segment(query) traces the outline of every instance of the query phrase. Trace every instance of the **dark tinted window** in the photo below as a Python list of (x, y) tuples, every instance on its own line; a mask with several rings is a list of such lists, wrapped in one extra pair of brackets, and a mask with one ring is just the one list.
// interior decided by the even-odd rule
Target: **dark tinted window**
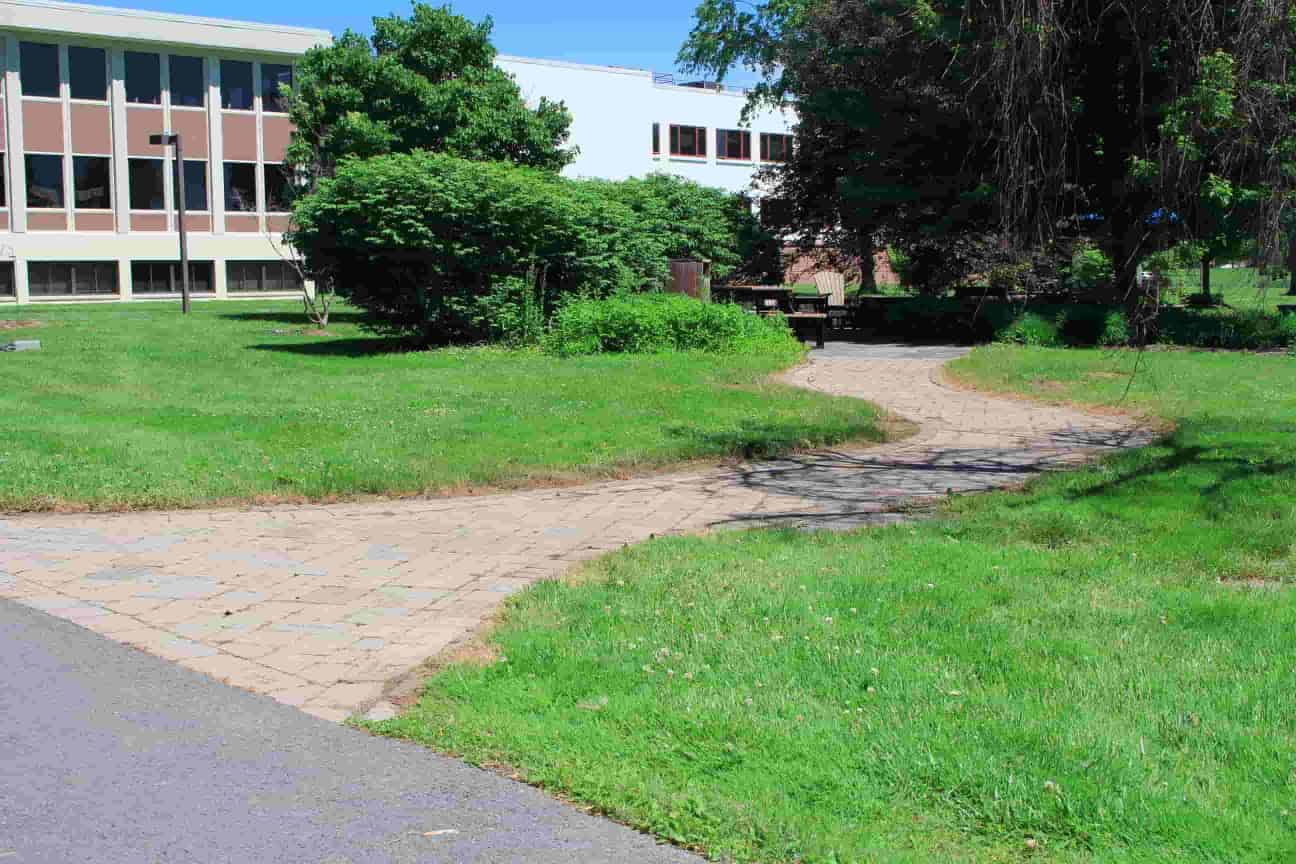
[[(132, 294), (154, 294), (179, 293), (182, 289), (181, 270), (179, 262), (155, 261), (133, 261), (131, 267)], [(211, 293), (213, 289), (213, 262), (190, 261), (189, 265), (190, 277), (190, 291), (194, 293)]]
[(717, 130), (716, 136), (717, 142), (717, 157), (725, 159), (734, 159), (747, 160), (751, 158), (751, 132), (739, 130)]
[(29, 293), (33, 296), (97, 295), (113, 295), (117, 293), (117, 262), (28, 262)]
[(251, 62), (223, 60), (221, 64), (221, 89), (222, 107), (228, 109), (249, 110), (253, 108), (254, 101), (253, 90), (253, 68)]
[(303, 286), (302, 280), (295, 269), (283, 261), (227, 261), (227, 292), (234, 293), (300, 291)]
[(225, 162), (224, 167), (225, 210), (233, 212), (253, 212), (257, 209), (256, 196), (256, 163)]
[(165, 210), (164, 173), (164, 163), (162, 159), (140, 158), (130, 158), (128, 167), (130, 208), (134, 210)]
[(74, 187), (74, 207), (84, 209), (111, 209), (111, 176), (110, 161), (109, 157), (87, 156), (73, 156)]
[(106, 54), (103, 48), (72, 46), (68, 50), (70, 97), (76, 99), (83, 99), (104, 101), (107, 97), (107, 77)]
[(52, 44), (29, 42), (21, 42), (20, 47), (20, 76), (23, 95), (30, 96), (58, 97), (60, 93), (58, 46)]
[(293, 83), (292, 74), (292, 67), (288, 65), (261, 63), (261, 90), (263, 111), (282, 112), (287, 110), (286, 102), (280, 94), (280, 84), (290, 87)]
[(671, 155), (688, 156), (706, 156), (706, 132), (705, 127), (686, 126), (678, 126), (672, 125), (670, 129)]
[(27, 181), (27, 206), (33, 208), (62, 208), (64, 203), (63, 167), (62, 156), (42, 154), (28, 154), (25, 158)]
[(792, 135), (765, 133), (761, 135), (761, 157), (762, 161), (781, 162), (789, 161), (792, 143)]
[(8, 206), (7, 191), (7, 178), (5, 172), (5, 163), (3, 152), (0, 152), (0, 206)]
[(172, 106), (181, 106), (200, 107), (206, 104), (206, 83), (203, 72), (203, 60), (199, 57), (171, 55), (169, 59), (169, 80)]
[(14, 274), (14, 261), (0, 261), (0, 296), (14, 297), (16, 293)]
[(127, 51), (125, 55), (125, 90), (127, 102), (141, 104), (161, 104), (160, 58), (158, 54)]
[(186, 160), (184, 166), (184, 178), (185, 206), (187, 211), (205, 211), (209, 209), (207, 189), (206, 166), (206, 161)]
[(286, 212), (291, 210), (291, 205), (293, 189), (289, 179), (289, 175), (281, 164), (265, 164), (264, 169), (265, 204), (267, 212)]
[(652, 123), (652, 148), (651, 152), (655, 155), (660, 153), (660, 123)]

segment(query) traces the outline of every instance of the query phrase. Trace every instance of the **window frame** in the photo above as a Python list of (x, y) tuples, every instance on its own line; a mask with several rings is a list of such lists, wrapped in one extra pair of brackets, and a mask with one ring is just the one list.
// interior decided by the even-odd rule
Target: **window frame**
[[(227, 294), (251, 295), (256, 294), (297, 293), (304, 288), (304, 279), (283, 260), (241, 259), (226, 261), (226, 276)], [(246, 272), (255, 267), (254, 274), (257, 287), (249, 290), (239, 288), (229, 289), (231, 284), (243, 284), (248, 281)], [(271, 289), (265, 287), (267, 283), (267, 268), (274, 268), (278, 287)], [(232, 268), (240, 268), (244, 271), (237, 279), (233, 278)], [(291, 288), (282, 288), (286, 277), (293, 283)]]
[[(193, 159), (185, 158), (183, 165), (181, 181), (185, 186), (185, 205), (186, 213), (203, 214), (211, 212), (211, 204), (210, 177), (208, 173), (208, 159)], [(192, 203), (193, 199), (191, 192), (192, 185), (189, 176), (190, 170), (195, 167), (200, 168), (203, 193), (203, 207), (194, 207)]]
[[(123, 83), (126, 105), (162, 105), (163, 92), (161, 72), (163, 55), (157, 52), (136, 51), (126, 50), (124, 54), (124, 64)], [(156, 62), (157, 75), (156, 86), (156, 99), (149, 101), (131, 98), (131, 56), (142, 57), (152, 57)]]
[[(707, 135), (708, 127), (683, 124), (670, 124), (669, 145), (669, 156), (690, 159), (707, 159)], [(693, 146), (697, 152), (689, 153), (682, 152), (682, 146), (685, 139), (685, 130), (689, 130), (689, 135), (694, 141)]]
[[(75, 211), (86, 212), (112, 212), (114, 200), (114, 176), (112, 168), (112, 157), (100, 154), (74, 154), (72, 156), (72, 171), (73, 183), (72, 206)], [(107, 198), (107, 206), (99, 207), (93, 207), (81, 206), (78, 200), (78, 194), (80, 190), (78, 183), (78, 161), (101, 160), (106, 164), (106, 174), (104, 186)]]
[[(751, 151), (751, 130), (717, 128), (716, 133), (716, 158), (720, 160), (748, 162), (753, 161)], [(729, 138), (732, 134), (739, 136), (739, 156), (729, 155)]]
[(659, 122), (654, 122), (652, 125), (651, 148), (651, 154), (658, 157), (661, 153), (661, 131)]
[[(101, 104), (108, 102), (111, 83), (111, 73), (109, 67), (109, 53), (106, 48), (100, 46), (82, 45), (67, 45), (67, 52), (68, 64), (67, 77), (69, 100), (75, 102)], [(73, 79), (76, 66), (73, 60), (73, 52), (97, 52), (101, 57), (100, 69), (103, 79), (103, 90), (101, 96), (78, 96), (75, 92), (75, 85)]]
[[(295, 78), (295, 69), (293, 64), (259, 62), (259, 69), (258, 94), (261, 100), (261, 107), (262, 113), (275, 114), (288, 114), (287, 106), (276, 87), (283, 81), (276, 81), (275, 90), (270, 94), (266, 94), (267, 68), (287, 69), (288, 73), (288, 86), (292, 88)], [(268, 107), (272, 102), (275, 107)]]
[[(227, 160), (223, 162), (223, 184), (224, 208), (226, 213), (243, 214), (249, 213), (254, 214), (259, 213), (257, 162), (249, 161)], [(231, 169), (232, 166), (247, 166), (251, 172), (251, 206), (247, 208), (231, 206), (231, 183), (234, 173)]]
[[(28, 40), (19, 40), (19, 79), (22, 98), (54, 100), (61, 100), (63, 75), (61, 52), (58, 43), (54, 43)], [(26, 46), (34, 46), (44, 49), (52, 49), (54, 60), (54, 90), (53, 94), (30, 92), (28, 88), (29, 73), (29, 59), (24, 56)]]
[[(166, 88), (172, 109), (189, 110), (206, 110), (208, 102), (208, 82), (206, 57), (192, 55), (167, 53), (168, 73), (168, 84)], [(198, 91), (199, 101), (196, 105), (177, 101), (176, 96), (176, 62), (177, 58), (183, 61), (195, 61), (198, 65)]]
[[(762, 132), (760, 142), (760, 161), (781, 164), (790, 162), (793, 143), (793, 135), (786, 133), (778, 133)], [(783, 145), (783, 158), (775, 158), (771, 155), (772, 145), (776, 139)]]
[[(130, 260), (130, 275), (132, 290), (132, 297), (136, 295), (149, 298), (170, 296), (182, 293), (182, 281), (180, 277), (180, 262), (175, 260), (134, 259)], [(190, 270), (190, 289), (192, 294), (211, 295), (215, 294), (215, 262), (211, 260), (190, 260), (189, 264)], [(147, 289), (140, 291), (137, 269), (148, 267)], [(153, 286), (163, 281), (157, 277), (160, 269), (164, 278), (165, 290), (152, 290)], [(194, 287), (200, 284), (200, 267), (206, 270), (206, 287)]]
[[(66, 212), (67, 204), (67, 192), (64, 171), (64, 153), (32, 152), (25, 152), (24, 157), (24, 163), (26, 187), (25, 192), (27, 209), (45, 212)], [(34, 173), (31, 162), (33, 158), (58, 159), (58, 194), (59, 204), (52, 206), (44, 206), (32, 203), (32, 181)]]
[(0, 298), (16, 298), (16, 261), (12, 260), (0, 260)]
[[(149, 214), (164, 213), (168, 212), (166, 196), (166, 159), (159, 157), (137, 156), (129, 156), (128, 161), (127, 180), (128, 210), (133, 213)], [(135, 197), (134, 166), (144, 163), (155, 163), (158, 167), (158, 187), (161, 198), (161, 205), (157, 207), (144, 207), (136, 206)]]
[[(293, 186), (292, 178), (285, 169), (284, 163), (261, 162), (261, 180), (264, 191), (264, 209), (267, 214), (279, 215), (291, 213), (292, 209), (291, 203)], [(271, 199), (270, 173), (272, 169), (277, 171), (282, 178), (284, 189), (289, 193), (283, 202), (284, 206), (281, 210), (275, 208)]]
[[(121, 291), (117, 260), (40, 261), (36, 260), (27, 260), (29, 297), (38, 298), (89, 297), (121, 297)], [(67, 291), (60, 293), (39, 290), (39, 279), (33, 278), (33, 269), (39, 267), (48, 268), (67, 267)], [(112, 291), (102, 291), (98, 290), (84, 291), (77, 290), (80, 281), (77, 277), (77, 269), (89, 267), (97, 286), (100, 275), (111, 274)]]
[[(220, 59), (220, 81), (221, 111), (256, 111), (257, 89), (256, 71), (252, 60)], [(226, 71), (237, 66), (247, 66), (247, 104), (245, 108), (226, 103), (232, 102), (229, 97), (231, 91), (227, 90), (230, 77)]]

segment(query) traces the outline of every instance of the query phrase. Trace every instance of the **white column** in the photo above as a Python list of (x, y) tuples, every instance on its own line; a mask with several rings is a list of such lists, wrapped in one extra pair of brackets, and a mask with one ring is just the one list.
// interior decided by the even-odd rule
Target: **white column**
[(73, 218), (74, 200), (74, 181), (71, 136), (71, 125), (68, 45), (59, 43), (58, 50), (60, 69), (60, 92), (63, 139), (62, 144), (62, 157), (66, 230), (70, 231), (74, 230)]
[(261, 234), (265, 235), (267, 230), (266, 209), (266, 192), (264, 184), (263, 106), (260, 89), (261, 73), (261, 64), (258, 60), (253, 64), (253, 82), (256, 135), (256, 176), (255, 181), (257, 205), (258, 228)]
[[(207, 101), (207, 112), (209, 135), (209, 187), (211, 230), (213, 235), (224, 234), (223, 128), (220, 101), (220, 62), (218, 57), (210, 56), (206, 58), (208, 84)], [(216, 282), (218, 294), (223, 294), (224, 279), (221, 275)]]
[[(114, 193), (112, 199), (115, 213), (116, 231), (119, 235), (130, 232), (129, 187), (129, 156), (127, 144), (127, 114), (125, 88), (125, 68), (124, 49), (113, 47), (110, 51), (111, 65), (110, 100), (112, 147), (112, 160)], [(119, 282), (123, 298), (129, 297), (129, 280)]]
[[(170, 146), (161, 147), (164, 175), (164, 209), (168, 231), (178, 231), (178, 215), (176, 211), (178, 193), (175, 188), (174, 173), (174, 147)], [(169, 54), (161, 53), (159, 62), (160, 70), (162, 126), (163, 133), (173, 131), (170, 105)]]

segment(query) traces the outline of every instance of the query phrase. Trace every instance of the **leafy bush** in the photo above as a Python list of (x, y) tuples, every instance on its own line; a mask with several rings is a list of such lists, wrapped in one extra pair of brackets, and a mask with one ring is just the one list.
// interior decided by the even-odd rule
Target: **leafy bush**
[(1108, 284), (1114, 279), (1114, 269), (1110, 258), (1100, 249), (1087, 245), (1082, 245), (1077, 247), (1072, 256), (1069, 277), (1069, 282), (1076, 291), (1089, 292)]
[(1128, 319), (1124, 312), (1118, 310), (1114, 310), (1105, 315), (1103, 329), (1099, 339), (1099, 344), (1106, 346), (1120, 346), (1130, 344), (1133, 338)]
[(1062, 347), (1064, 343), (1058, 324), (1054, 321), (1034, 313), (1026, 313), (1015, 320), (1012, 324), (996, 333), (995, 340), (999, 342), (1039, 347)]
[(554, 317), (542, 344), (548, 353), (567, 356), (620, 352), (629, 353), (649, 353), (674, 350), (699, 350), (721, 353), (770, 353), (794, 356), (803, 349), (781, 317), (762, 317), (747, 312), (737, 305), (705, 303), (679, 294), (650, 293), (602, 298), (575, 298), (563, 304)]
[(1296, 324), (1277, 312), (1260, 309), (1240, 310), (1210, 310), (1166, 309), (1161, 314), (1157, 324), (1157, 341), (1164, 343), (1195, 347), (1246, 350), (1270, 350), (1289, 346), (1296, 331)]
[(501, 163), (473, 162), (441, 154), (416, 152), (345, 161), (335, 175), (296, 203), (290, 241), (302, 253), (308, 270), (331, 284), (383, 326), (428, 342), (465, 341), (493, 338), (520, 343), (533, 338), (564, 297), (575, 294), (598, 296), (663, 286), (669, 275), (668, 258), (692, 255), (711, 257), (731, 269), (741, 260), (743, 232), (751, 229), (734, 196), (670, 177), (617, 183), (564, 179), (549, 172)]

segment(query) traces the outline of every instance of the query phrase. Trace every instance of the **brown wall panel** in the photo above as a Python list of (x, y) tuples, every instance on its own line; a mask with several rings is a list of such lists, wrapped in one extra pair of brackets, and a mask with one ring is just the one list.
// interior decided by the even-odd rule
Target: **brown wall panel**
[(74, 226), (77, 231), (111, 231), (115, 228), (114, 217), (112, 213), (91, 213), (74, 211)]
[(167, 230), (167, 219), (165, 214), (159, 213), (151, 213), (147, 214), (131, 214), (130, 219), (130, 231), (163, 231)]
[(185, 219), (185, 223), (187, 231), (200, 232), (209, 232), (211, 229), (211, 220), (209, 216), (205, 215), (191, 215), (187, 213)]
[(222, 117), (223, 127), (223, 159), (233, 161), (255, 161), (257, 157), (256, 128), (256, 116), (244, 113), (224, 113)]
[(28, 212), (27, 221), (28, 229), (34, 231), (67, 231), (66, 215), (61, 212), (41, 211), (33, 210)]
[(134, 156), (150, 156), (157, 157), (163, 155), (164, 147), (149, 144), (149, 136), (163, 132), (163, 117), (161, 109), (156, 107), (127, 107), (127, 146), (128, 154)]
[(0, 231), (9, 231), (9, 215), (7, 211), (0, 211)]
[(274, 232), (282, 232), (287, 230), (291, 218), (285, 214), (278, 215), (267, 215), (267, 230)]
[(206, 111), (184, 110), (172, 108), (172, 129), (180, 134), (183, 150), (186, 157), (199, 158), (206, 158), (208, 151), (208, 136), (207, 115)]
[(264, 160), (271, 163), (282, 162), (291, 138), (293, 127), (290, 121), (286, 117), (266, 116), (263, 119), (263, 138)]
[(23, 141), (25, 150), (29, 152), (44, 152), (63, 153), (62, 105), (54, 102), (40, 102), (25, 100), (23, 104)]
[(77, 103), (72, 103), (70, 109), (73, 152), (79, 154), (112, 155), (111, 119), (108, 106)]
[(257, 216), (253, 214), (226, 214), (225, 225), (226, 232), (257, 232), (260, 230)]

